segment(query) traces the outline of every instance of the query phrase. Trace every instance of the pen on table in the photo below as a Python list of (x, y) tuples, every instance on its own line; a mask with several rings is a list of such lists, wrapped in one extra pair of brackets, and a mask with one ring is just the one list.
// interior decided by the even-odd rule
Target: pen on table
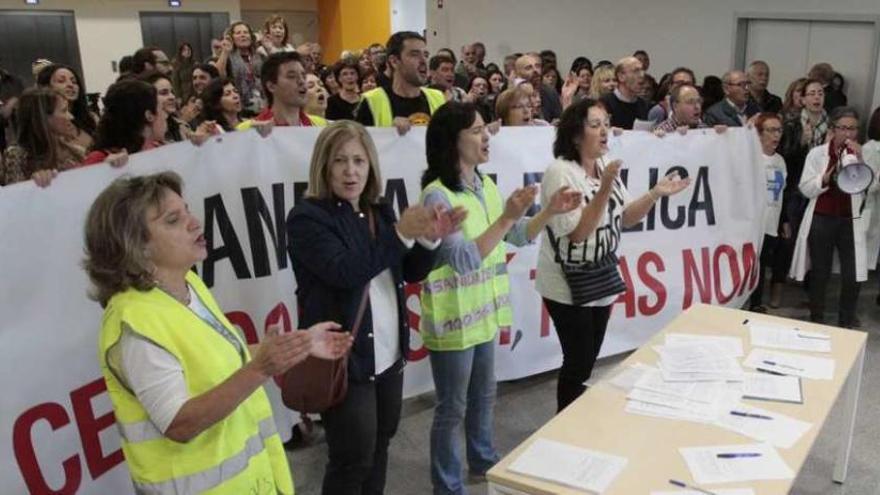
[(799, 371), (803, 371), (803, 369), (785, 364), (767, 360), (763, 360), (762, 363), (774, 366), (781, 367), (785, 368)]
[(774, 418), (765, 415), (750, 413), (739, 411), (730, 411), (730, 414), (736, 416), (750, 418), (758, 419), (773, 420)]
[(741, 324), (746, 325), (747, 325), (749, 321), (749, 319), (744, 319), (743, 323)]
[(744, 453), (720, 453), (716, 454), (716, 457), (722, 459), (752, 458), (759, 457), (763, 455), (760, 453), (755, 453), (748, 452)]
[(806, 339), (825, 340), (829, 340), (829, 337), (825, 336), (823, 336), (805, 335), (798, 332), (797, 333), (797, 337)]
[(773, 375), (780, 376), (787, 376), (786, 374), (771, 370), (763, 368), (756, 368), (757, 371)]
[(717, 495), (717, 493), (712, 491), (707, 490), (693, 485), (689, 485), (681, 481), (670, 479), (669, 482), (670, 484), (684, 489), (696, 491), (708, 495)]

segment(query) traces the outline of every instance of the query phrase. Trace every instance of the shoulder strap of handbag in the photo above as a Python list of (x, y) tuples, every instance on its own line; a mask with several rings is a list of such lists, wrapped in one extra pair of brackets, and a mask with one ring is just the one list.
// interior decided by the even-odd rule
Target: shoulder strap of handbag
[[(357, 312), (353, 324), (351, 333), (353, 338), (356, 337), (363, 319), (369, 299), (370, 282), (368, 281), (364, 288)], [(370, 233), (372, 239), (375, 239), (376, 235), (375, 214), (371, 206), (367, 211), (366, 214), (368, 220)]]

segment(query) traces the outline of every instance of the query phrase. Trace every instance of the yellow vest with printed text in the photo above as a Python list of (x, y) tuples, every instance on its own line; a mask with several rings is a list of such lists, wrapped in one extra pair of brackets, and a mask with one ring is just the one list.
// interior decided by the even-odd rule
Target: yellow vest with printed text
[[(433, 270), (422, 284), (421, 301), (420, 334), (425, 346), (433, 351), (463, 350), (493, 340), (499, 328), (511, 326), (512, 321), (506, 260), (506, 250), (503, 240), (483, 259), (479, 268), (468, 273), (460, 274), (447, 264)], [(464, 207), (469, 213), (460, 228), (465, 240), (473, 241), (488, 229), (503, 214), (503, 202), (495, 184), (488, 175), (481, 175), (485, 207), (474, 193), (469, 191), (455, 192), (447, 188), (437, 179), (424, 189), (422, 196), (434, 190), (441, 191), (453, 207)]]

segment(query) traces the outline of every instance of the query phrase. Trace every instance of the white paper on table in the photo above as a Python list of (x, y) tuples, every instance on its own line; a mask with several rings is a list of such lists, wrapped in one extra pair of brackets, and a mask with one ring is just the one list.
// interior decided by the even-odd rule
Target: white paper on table
[(741, 391), (743, 399), (765, 400), (801, 404), (803, 403), (802, 386), (800, 377), (796, 376), (780, 376), (764, 373), (746, 373)]
[(710, 342), (724, 349), (727, 354), (733, 357), (743, 357), (744, 355), (742, 340), (740, 337), (724, 336), (678, 333), (667, 333), (665, 339), (667, 345), (671, 344), (699, 342), (701, 343)]
[(626, 405), (624, 411), (631, 414), (636, 414), (644, 416), (682, 421), (689, 421), (706, 424), (714, 424), (717, 420), (717, 414), (710, 417), (700, 415), (693, 411), (639, 401), (628, 400)]
[[(755, 495), (754, 489), (749, 488), (721, 489), (716, 489), (712, 488), (711, 492), (717, 495)], [(651, 491), (649, 495), (705, 495), (705, 493), (694, 490), (684, 489), (686, 490), (660, 491)]]
[[(753, 349), (744, 362), (747, 367), (764, 369), (788, 375), (794, 375), (807, 378), (829, 380), (833, 378), (835, 369), (835, 360), (828, 358), (823, 358), (763, 349)], [(777, 363), (772, 365), (767, 362)]]
[[(679, 450), (697, 484), (707, 484), (771, 480), (793, 479), (795, 474), (771, 445), (764, 443), (753, 444), (681, 448)], [(716, 457), (720, 453), (760, 453), (761, 457), (724, 459)]]
[(635, 384), (647, 370), (652, 370), (656, 371), (656, 368), (640, 363), (636, 363), (625, 368), (612, 377), (608, 382), (611, 385), (628, 393), (631, 391)]
[(631, 401), (637, 401), (681, 410), (689, 414), (695, 414), (709, 420), (717, 417), (721, 405), (716, 403), (709, 404), (692, 401), (684, 398), (661, 394), (641, 389), (634, 388), (627, 396), (627, 399)]
[(508, 471), (600, 494), (606, 490), (623, 469), (628, 462), (626, 458), (606, 454), (550, 440), (538, 438), (508, 466)]
[(831, 339), (825, 334), (801, 331), (796, 328), (753, 322), (749, 324), (751, 342), (752, 346), (805, 351), (831, 353)]
[(728, 354), (728, 349), (723, 345), (710, 341), (697, 342), (668, 343), (662, 346), (654, 346), (660, 357), (659, 368), (674, 372), (734, 373), (742, 370), (735, 357)]
[(742, 370), (737, 372), (721, 373), (685, 372), (674, 372), (663, 369), (661, 371), (663, 379), (667, 382), (721, 382), (725, 381), (730, 382), (740, 382), (744, 380), (744, 374)]
[(697, 402), (709, 404), (713, 403), (720, 399), (725, 393), (727, 389), (725, 382), (669, 382), (665, 381), (662, 373), (658, 371), (646, 371), (643, 375), (636, 383), (634, 387), (662, 394), (688, 399)]
[(734, 415), (727, 410), (727, 414), (718, 415), (717, 425), (724, 428), (744, 435), (756, 440), (768, 443), (779, 448), (790, 448), (811, 428), (812, 424), (782, 414), (743, 404), (739, 404), (729, 410), (770, 417), (771, 419), (752, 418)]

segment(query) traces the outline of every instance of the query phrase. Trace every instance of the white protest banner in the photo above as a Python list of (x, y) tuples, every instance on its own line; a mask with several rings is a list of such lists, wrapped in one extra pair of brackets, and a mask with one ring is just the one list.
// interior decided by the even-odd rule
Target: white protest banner
[[(319, 129), (276, 129), (266, 140), (251, 132), (228, 134), (197, 148), (185, 142), (132, 156), (130, 164), (119, 170), (103, 165), (62, 173), (47, 190), (28, 183), (0, 189), (0, 313), (4, 323), (0, 333), (0, 348), (7, 350), (0, 372), (3, 393), (0, 402), (0, 479), (4, 479), (3, 493), (127, 493), (131, 491), (108, 398), (97, 364), (97, 339), (102, 313), (100, 306), (87, 298), (88, 279), (81, 269), (83, 220), (93, 199), (115, 176), (173, 169), (185, 179), (185, 199), (203, 222), (210, 257), (197, 268), (221, 305), (250, 342), (257, 342), (268, 324), (280, 320), (288, 330), (296, 327), (295, 287), (286, 246), (285, 218), (305, 190), (311, 151)], [(694, 183), (680, 195), (660, 201), (641, 223), (621, 237), (621, 269), (631, 289), (614, 305), (603, 355), (636, 348), (684, 309), (697, 302), (741, 306), (753, 287), (760, 245), (766, 186), (756, 134), (747, 130), (731, 130), (721, 136), (706, 130), (659, 139), (648, 133), (628, 133), (611, 139), (610, 157), (624, 160), (623, 177), (634, 198), (642, 194), (662, 175), (674, 169), (690, 176)], [(554, 369), (561, 361), (558, 343), (533, 283), (538, 243), (521, 249), (508, 248), (515, 323), (510, 332), (499, 334), (496, 370), (501, 381)], [(491, 160), (480, 169), (495, 176), (504, 196), (519, 186), (540, 181), (541, 173), (552, 160), (553, 128), (505, 128), (491, 140)], [(378, 147), (387, 198), (401, 209), (418, 199), (420, 174), (425, 169), (424, 130), (418, 128), (401, 138), (391, 130), (370, 130)], [(432, 388), (427, 356), (416, 331), (419, 312), (417, 284), (407, 288), (412, 338), (405, 383), (407, 396)], [(295, 416), (280, 405), (276, 384), (266, 386), (276, 404), (278, 428), (286, 437)]]

